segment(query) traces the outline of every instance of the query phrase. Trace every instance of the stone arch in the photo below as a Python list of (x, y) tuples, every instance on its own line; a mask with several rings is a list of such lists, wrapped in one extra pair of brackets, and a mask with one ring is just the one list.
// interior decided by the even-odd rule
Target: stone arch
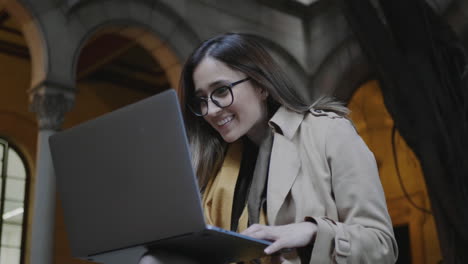
[[(151, 4), (144, 1), (125, 1), (113, 2), (108, 5), (104, 2), (91, 2), (79, 6), (73, 9), (72, 13), (68, 14), (68, 19), (73, 20), (73, 23), (80, 23), (85, 29), (84, 33), (80, 37), (77, 46), (73, 52), (70, 71), (75, 75), (79, 56), (83, 47), (87, 41), (101, 32), (113, 33), (135, 41), (145, 49), (152, 55), (154, 59), (160, 63), (166, 74), (172, 87), (178, 90), (178, 82), (182, 63), (185, 59), (199, 42), (199, 38), (178, 14), (167, 6), (159, 2)], [(108, 8), (110, 9), (105, 14), (93, 17), (88, 14), (98, 14)], [(92, 17), (92, 19), (83, 21), (80, 16)]]
[[(313, 97), (320, 95), (332, 95), (344, 102), (348, 102), (351, 98), (356, 90), (364, 83), (374, 77), (372, 70), (366, 57), (361, 48), (359, 43), (355, 37), (351, 36), (342, 42), (324, 61), (320, 66), (316, 73), (310, 80), (311, 86), (316, 92)], [(466, 46), (468, 42), (468, 24), (466, 19), (462, 18), (466, 16), (465, 6), (468, 6), (467, 1), (459, 1), (455, 0), (451, 2), (447, 1), (442, 9), (445, 10), (445, 16), (449, 23), (458, 34)]]
[(353, 37), (349, 37), (336, 47), (323, 62), (318, 69), (315, 75), (311, 77), (310, 82), (314, 92), (313, 97), (316, 98), (322, 95), (334, 96), (338, 99), (344, 102), (348, 102), (357, 88), (366, 81), (372, 78), (372, 72), (369, 64), (357, 40)]
[(130, 45), (139, 45), (146, 50), (153, 59), (159, 63), (164, 70), (170, 83), (173, 88), (177, 89), (178, 79), (178, 75), (180, 72), (181, 58), (175, 53), (174, 49), (170, 47), (165, 40), (160, 39), (154, 32), (145, 25), (140, 24), (133, 21), (126, 21), (117, 20), (113, 21), (109, 21), (88, 32), (82, 39), (78, 48), (74, 54), (72, 62), (72, 70), (75, 76), (77, 72), (78, 62), (83, 49), (88, 41), (103, 34), (114, 34), (127, 39), (131, 42)]
[[(337, 46), (323, 62), (320, 66), (315, 75), (311, 77), (310, 82), (315, 92), (314, 97), (321, 95), (332, 95), (336, 97), (341, 101), (348, 102), (351, 98), (356, 90), (364, 83), (374, 77), (372, 70), (366, 57), (362, 50), (358, 41), (354, 36), (350, 36)], [(444, 10), (444, 16), (464, 43), (466, 48), (468, 45), (468, 24), (466, 19), (467, 1), (454, 0), (452, 1), (443, 1), (442, 5), (438, 6), (438, 11)]]
[(4, 7), (21, 26), (21, 30), (27, 44), (29, 50), (31, 61), (31, 87), (33, 87), (43, 79), (47, 70), (47, 65), (48, 51), (46, 45), (46, 41), (42, 29), (42, 25), (37, 21), (39, 21), (30, 10), (29, 8), (18, 1), (4, 1)]

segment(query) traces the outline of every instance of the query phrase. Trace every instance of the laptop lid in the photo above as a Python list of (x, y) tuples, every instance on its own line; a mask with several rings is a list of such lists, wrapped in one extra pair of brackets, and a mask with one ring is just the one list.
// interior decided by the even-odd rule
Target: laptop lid
[(51, 136), (49, 140), (57, 181), (57, 186), (64, 213), (65, 223), (73, 256), (81, 258), (105, 252), (134, 246), (165, 238), (203, 230), (205, 226), (200, 200), (199, 192), (191, 164), (183, 120), (175, 91), (172, 89), (156, 95)]

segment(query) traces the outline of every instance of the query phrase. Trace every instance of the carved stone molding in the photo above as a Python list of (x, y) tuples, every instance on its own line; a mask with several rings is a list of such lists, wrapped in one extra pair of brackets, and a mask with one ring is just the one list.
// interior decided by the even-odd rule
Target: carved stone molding
[(63, 122), (65, 113), (69, 111), (73, 107), (75, 94), (74, 95), (73, 89), (65, 88), (62, 86), (48, 82), (43, 82), (41, 85), (35, 88), (30, 91), (30, 110), (36, 113), (40, 130), (59, 130)]
[(71, 11), (76, 8), (77, 8), (81, 5), (83, 5), (91, 1), (89, 0), (57, 0), (61, 6), (63, 10), (67, 13)]

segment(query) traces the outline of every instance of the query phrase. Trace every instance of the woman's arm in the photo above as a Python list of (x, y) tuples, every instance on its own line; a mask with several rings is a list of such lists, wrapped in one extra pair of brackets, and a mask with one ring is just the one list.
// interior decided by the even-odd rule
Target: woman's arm
[(398, 250), (386, 204), (385, 197), (378, 173), (375, 158), (349, 121), (343, 118), (331, 119), (326, 134), (325, 153), (331, 173), (332, 194), (334, 197), (338, 215), (338, 222), (326, 217), (314, 217), (317, 223), (317, 233), (310, 263), (320, 263), (331, 260), (325, 258), (324, 252), (332, 252), (331, 257), (338, 263), (395, 263), (398, 254)]

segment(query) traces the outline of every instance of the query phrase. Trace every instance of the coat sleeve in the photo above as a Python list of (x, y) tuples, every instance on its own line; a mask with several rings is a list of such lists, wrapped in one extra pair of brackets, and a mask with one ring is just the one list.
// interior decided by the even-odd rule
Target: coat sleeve
[(318, 229), (315, 242), (309, 263), (395, 263), (398, 255), (398, 249), (394, 236), (391, 221), (388, 213), (383, 189), (380, 181), (374, 156), (348, 120), (343, 118), (330, 119), (325, 139), (325, 157), (331, 173), (332, 194), (335, 200), (338, 215), (338, 219), (330, 219), (326, 217), (313, 217), (317, 224)]

